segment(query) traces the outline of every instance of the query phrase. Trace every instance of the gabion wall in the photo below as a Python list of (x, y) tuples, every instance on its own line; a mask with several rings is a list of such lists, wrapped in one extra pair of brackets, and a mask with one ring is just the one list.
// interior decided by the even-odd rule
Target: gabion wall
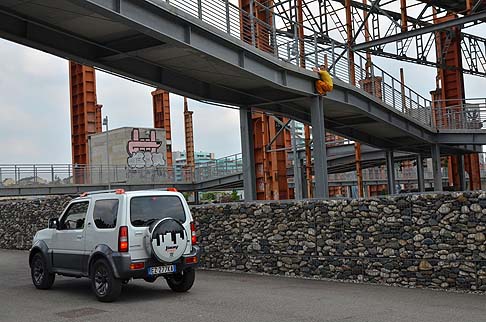
[[(303, 201), (220, 204), (193, 207), (192, 211), (197, 224), (199, 245), (203, 248), (202, 267), (293, 276), (325, 278), (420, 287), (449, 288), (486, 291), (486, 193), (479, 192), (416, 195), (360, 200), (309, 200)], [(0, 248), (17, 249), (29, 249), (35, 231), (46, 227), (47, 219), (60, 213), (70, 197), (51, 197), (44, 199), (0, 201)]]
[(419, 287), (450, 288), (486, 291), (486, 194), (481, 192), (399, 196), (386, 198), (362, 200), (349, 200), (278, 202), (212, 205), (192, 208), (200, 233), (199, 240), (204, 249), (203, 267), (211, 268), (294, 276), (326, 278)]

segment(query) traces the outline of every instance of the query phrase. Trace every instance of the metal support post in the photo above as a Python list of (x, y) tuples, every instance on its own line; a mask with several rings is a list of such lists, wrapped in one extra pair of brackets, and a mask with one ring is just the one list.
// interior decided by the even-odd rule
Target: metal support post
[(107, 176), (108, 184), (108, 189), (111, 189), (111, 183), (110, 164), (110, 159), (109, 140), (109, 131), (108, 116), (104, 116), (106, 117), (103, 120), (103, 125), (105, 125), (106, 137), (106, 152), (107, 168), (107, 172), (108, 178)]
[(315, 184), (314, 197), (319, 198), (328, 198), (329, 196), (328, 176), (326, 142), (325, 143), (326, 134), (324, 116), (323, 101), (322, 97), (316, 96), (312, 98), (311, 109), (311, 115), (312, 131), (314, 146), (314, 158), (315, 180)]
[(432, 164), (433, 168), (434, 190), (437, 191), (443, 191), (442, 176), (441, 166), (440, 147), (438, 144), (434, 144), (431, 146)]
[(254, 1), (252, 0), (250, 0), (250, 4), (249, 2), (250, 8), (249, 10), (250, 20), (251, 39), (253, 47), (254, 46), (256, 46), (256, 37), (255, 33), (254, 16)]
[(228, 34), (231, 34), (231, 30), (230, 15), (230, 11), (229, 0), (226, 0), (225, 3), (225, 7), (226, 25), (226, 30)]
[(198, 8), (198, 17), (201, 21), (202, 19), (202, 0), (198, 0), (197, 2)]
[(244, 197), (245, 201), (249, 201), (256, 200), (256, 184), (254, 152), (253, 141), (253, 133), (252, 122), (251, 109), (246, 109), (240, 108), (240, 131), (241, 135), (242, 157), (243, 175), (244, 193)]
[(291, 125), (292, 143), (293, 166), (294, 176), (294, 199), (299, 200), (303, 198), (302, 180), (301, 175), (300, 162), (300, 158), (298, 157), (297, 148), (297, 143), (295, 129), (295, 121), (292, 121)]
[(457, 169), (459, 177), (459, 190), (461, 191), (465, 191), (467, 188), (465, 173), (464, 155), (460, 154), (457, 157), (458, 160)]
[(275, 14), (272, 14), (272, 38), (273, 52), (276, 57), (278, 57), (278, 47), (276, 29), (276, 25)]
[(395, 179), (395, 175), (394, 158), (393, 149), (392, 151), (391, 149), (386, 151), (386, 156), (387, 176), (387, 181), (388, 193), (391, 195), (396, 194)]
[(425, 180), (424, 175), (423, 156), (420, 154), (418, 154), (416, 158), (417, 168), (418, 187), (418, 191), (421, 192), (425, 192)]

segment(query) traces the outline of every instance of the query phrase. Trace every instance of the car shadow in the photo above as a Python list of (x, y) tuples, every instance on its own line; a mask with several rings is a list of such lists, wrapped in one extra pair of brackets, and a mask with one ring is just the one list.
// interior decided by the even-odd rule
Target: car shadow
[[(120, 296), (115, 302), (142, 302), (154, 300), (161, 300), (165, 298), (172, 298), (188, 296), (191, 293), (180, 293), (174, 292), (167, 287), (164, 280), (162, 279), (152, 283), (147, 283), (142, 280), (134, 282), (130, 281), (127, 285), (123, 285), (122, 291)], [(91, 288), (91, 283), (89, 279), (82, 278), (80, 279), (73, 278), (73, 279), (64, 278), (61, 280), (56, 280), (52, 288), (52, 292), (60, 293), (61, 291), (64, 295), (90, 298), (95, 300), (95, 296)]]

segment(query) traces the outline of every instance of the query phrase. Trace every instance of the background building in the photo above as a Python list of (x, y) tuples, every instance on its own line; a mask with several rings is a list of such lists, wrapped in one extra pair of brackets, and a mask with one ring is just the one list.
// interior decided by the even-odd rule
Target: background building
[[(109, 182), (143, 183), (160, 182), (173, 182), (174, 178), (174, 173), (173, 169), (167, 167), (167, 146), (164, 129), (140, 128), (123, 127), (106, 132), (90, 135), (88, 139), (89, 170), (83, 174), (87, 177), (85, 181), (94, 183), (106, 181), (109, 177)], [(110, 168), (107, 167), (108, 162), (107, 154), (108, 152)]]
[[(186, 151), (173, 151), (174, 167), (176, 181), (182, 180), (185, 166), (186, 166)], [(199, 164), (207, 163), (215, 160), (215, 154), (211, 152), (198, 151), (200, 152), (194, 152), (195, 164), (197, 168), (198, 163)]]

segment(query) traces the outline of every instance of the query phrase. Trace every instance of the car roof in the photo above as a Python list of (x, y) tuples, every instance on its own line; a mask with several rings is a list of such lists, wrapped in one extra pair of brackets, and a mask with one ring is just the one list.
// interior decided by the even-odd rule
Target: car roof
[(128, 197), (151, 196), (174, 196), (183, 197), (181, 193), (172, 191), (160, 190), (141, 190), (137, 191), (126, 191), (122, 193), (118, 193), (115, 191), (97, 191), (89, 192), (84, 196), (82, 195), (72, 200), (81, 200), (100, 199), (104, 199), (108, 197), (114, 197), (123, 196)]

